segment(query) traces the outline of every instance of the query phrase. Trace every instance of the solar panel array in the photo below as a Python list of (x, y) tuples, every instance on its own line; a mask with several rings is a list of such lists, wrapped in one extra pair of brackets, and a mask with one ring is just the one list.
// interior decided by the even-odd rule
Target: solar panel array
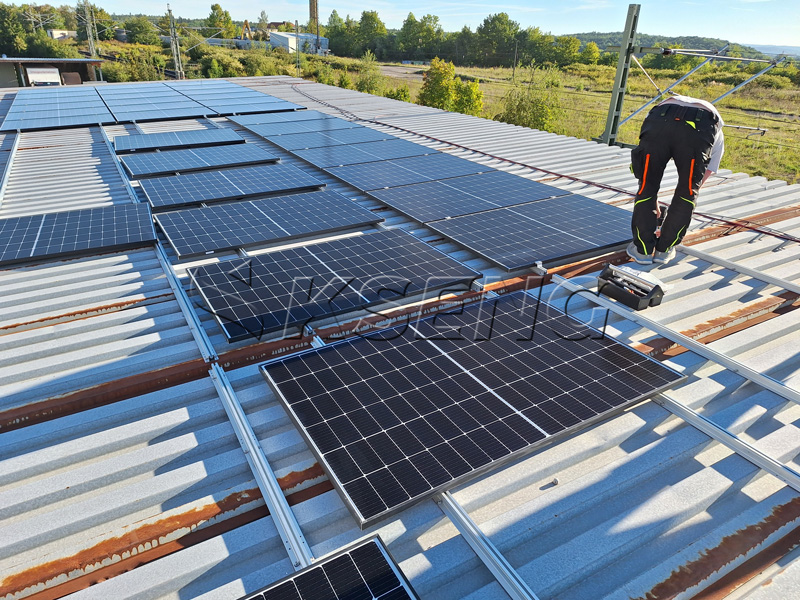
[(327, 118), (329, 119), (307, 120), (293, 121), (252, 125), (247, 126), (249, 130), (256, 134), (266, 138), (271, 136), (312, 132), (327, 132), (345, 129), (351, 129), (363, 127), (355, 123), (341, 119), (335, 118)]
[(34, 88), (20, 90), (16, 95), (6, 118), (0, 127), (1, 131), (57, 128), (119, 122), (143, 121), (263, 112), (293, 111), (305, 108), (227, 81), (207, 82), (158, 82), (129, 84), (118, 86)]
[(509, 206), (560, 196), (567, 195), (566, 191), (501, 171), (492, 171), (484, 173), (372, 191), (370, 195), (397, 210), (422, 223)]
[(123, 153), (140, 151), (165, 150), (175, 148), (189, 148), (230, 144), (238, 144), (245, 143), (244, 139), (231, 129), (204, 129), (121, 136), (114, 137), (114, 145), (116, 153)]
[(154, 209), (170, 208), (203, 203), (270, 195), (291, 191), (313, 190), (325, 187), (324, 183), (293, 166), (281, 164), (257, 166), (152, 178), (140, 180), (140, 184), (149, 202)]
[(324, 169), (327, 173), (363, 191), (367, 191), (447, 178), (495, 170), (474, 162), (443, 153), (384, 161), (349, 165)]
[(517, 206), (502, 208), (428, 223), (429, 227), (451, 240), (470, 249), (509, 271), (530, 267), (540, 260), (546, 266), (554, 266), (568, 260), (597, 254), (602, 250), (621, 246), (630, 241), (630, 215), (628, 211), (577, 195), (568, 195)]
[(419, 600), (416, 594), (378, 535), (359, 541), (315, 562), (306, 568), (243, 598), (247, 600)]
[(132, 178), (136, 179), (153, 175), (182, 173), (205, 170), (216, 167), (239, 166), (278, 162), (279, 158), (253, 144), (236, 144), (235, 145), (204, 147), (192, 149), (157, 152), (134, 153), (120, 156), (120, 160)]
[(45, 129), (106, 123), (112, 123), (116, 120), (93, 88), (70, 88), (48, 87), (46, 88), (26, 88), (18, 91), (0, 129), (4, 131)]
[[(319, 132), (298, 133), (294, 134), (263, 136), (269, 141), (276, 145), (289, 151), (311, 148), (316, 148), (334, 145), (354, 144), (366, 142), (394, 139), (392, 135), (382, 133), (366, 127), (351, 128), (331, 131), (325, 133)], [(251, 129), (252, 125), (246, 128)]]
[(379, 232), (278, 251), (245, 259), (238, 259), (189, 269), (189, 273), (210, 311), (216, 318), (229, 341), (236, 341), (279, 331), (287, 332), (306, 325), (313, 320), (337, 315), (442, 288), (462, 289), (481, 275), (401, 230), (385, 230)]
[(288, 113), (269, 113), (253, 114), (229, 117), (229, 120), (243, 126), (262, 124), (295, 122), (309, 120), (332, 119), (336, 117), (314, 110), (304, 110)]
[(138, 247), (156, 242), (156, 238), (149, 208), (146, 204), (127, 204), (105, 207), (4, 219), (0, 219), (0, 265), (26, 261), (38, 258), (76, 255), (101, 249), (108, 250)]
[(315, 166), (322, 168), (356, 164), (425, 155), (438, 153), (438, 152), (407, 140), (393, 139), (349, 145), (338, 145), (294, 151), (293, 154)]
[(299, 237), (376, 224), (384, 219), (339, 194), (329, 191), (322, 191), (274, 197), (248, 202), (240, 202), (201, 208), (162, 213), (156, 216), (156, 220), (180, 258), (211, 253), (218, 251), (289, 240)]
[(683, 377), (650, 358), (571, 319), (559, 311), (521, 292), (463, 308), (459, 313), (443, 315), (368, 337), (360, 337), (262, 365), (265, 377), (301, 431), (362, 527), (522, 454), (553, 439), (597, 421), (675, 384)]

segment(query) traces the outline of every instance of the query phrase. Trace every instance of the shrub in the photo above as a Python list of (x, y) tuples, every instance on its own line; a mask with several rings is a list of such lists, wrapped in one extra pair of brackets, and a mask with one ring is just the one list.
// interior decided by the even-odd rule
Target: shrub
[(432, 60), (429, 68), (424, 74), (422, 87), (417, 98), (417, 104), (447, 110), (452, 110), (455, 94), (455, 69), (453, 63), (442, 60), (437, 57)]
[(385, 90), (384, 95), (385, 97), (406, 102), (411, 102), (411, 96), (410, 91), (408, 85), (404, 84), (396, 88)]
[(348, 89), (353, 89), (353, 83), (347, 71), (343, 69), (338, 76), (336, 85), (341, 88)]
[(463, 81), (457, 78), (455, 81), (455, 95), (453, 105), (453, 110), (457, 112), (474, 116), (479, 116), (483, 109), (483, 92), (480, 90), (478, 81)]
[(531, 69), (528, 83), (516, 84), (506, 95), (503, 99), (503, 112), (495, 116), (495, 120), (540, 130), (553, 131), (563, 111), (561, 107), (559, 97), (552, 82), (554, 76), (551, 69)]

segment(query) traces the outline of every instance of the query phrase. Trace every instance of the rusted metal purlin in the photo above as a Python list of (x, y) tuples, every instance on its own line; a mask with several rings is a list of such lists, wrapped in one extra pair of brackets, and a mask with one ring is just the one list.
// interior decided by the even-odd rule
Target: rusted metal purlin
[[(724, 538), (718, 546), (706, 550), (700, 558), (689, 562), (673, 571), (667, 579), (653, 587), (647, 594), (634, 600), (664, 600), (671, 599), (704, 582), (738, 559), (753, 551), (784, 527), (800, 519), (800, 496), (785, 504), (777, 506), (769, 517), (760, 522), (748, 526)], [(783, 539), (778, 541), (789, 549), (800, 542), (800, 532), (795, 529), (785, 537), (789, 537), (788, 544)], [(709, 600), (720, 596), (706, 595), (702, 591), (693, 598)]]
[[(54, 600), (183, 549), (212, 538), (269, 515), (259, 488), (252, 488), (234, 493), (218, 501), (129, 530), (122, 536), (107, 539), (70, 557), (64, 557), (3, 578), (0, 597), (11, 595), (33, 600)], [(303, 471), (292, 472), (278, 479), (279, 485), (286, 494), (287, 503), (291, 506), (327, 492), (333, 489), (320, 466), (316, 463)], [(24, 592), (59, 578), (68, 578), (64, 582), (29, 595)], [(319, 479), (323, 480), (294, 492), (292, 490), (302, 484)]]

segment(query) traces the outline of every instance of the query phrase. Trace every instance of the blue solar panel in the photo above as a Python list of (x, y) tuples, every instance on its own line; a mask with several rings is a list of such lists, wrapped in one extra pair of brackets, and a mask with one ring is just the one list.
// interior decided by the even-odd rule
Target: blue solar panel
[(630, 241), (630, 215), (628, 211), (577, 195), (570, 195), (432, 222), (428, 226), (451, 240), (476, 252), (496, 264), (510, 271), (529, 267), (541, 260), (545, 266), (555, 266), (567, 261), (598, 255), (607, 250), (621, 246)]
[(176, 148), (186, 148), (241, 143), (246, 141), (231, 129), (203, 129), (201, 130), (193, 130), (122, 136), (114, 137), (114, 145), (116, 153)]
[(208, 254), (218, 251), (284, 241), (304, 236), (331, 232), (343, 229), (368, 226), (381, 222), (382, 218), (345, 197), (329, 190), (275, 197), (247, 202), (238, 202), (202, 208), (169, 212), (157, 215), (156, 219), (180, 258), (196, 255)]
[(360, 190), (367, 191), (400, 186), (427, 181), (443, 179), (495, 170), (477, 163), (442, 153), (437, 153), (429, 155), (412, 157), (386, 161), (357, 164), (325, 169), (325, 171)]
[(444, 288), (463, 291), (479, 274), (407, 233), (394, 229), (263, 254), (254, 257), (211, 264), (188, 270), (211, 313), (215, 316), (229, 341), (260, 337), (266, 333), (281, 332), (286, 336), (317, 319), (341, 314)]
[(132, 178), (170, 173), (182, 173), (226, 166), (240, 166), (256, 164), (278, 162), (278, 158), (259, 147), (253, 144), (236, 144), (218, 147), (214, 146), (182, 150), (159, 152), (134, 153), (120, 156), (120, 160)]
[(370, 195), (412, 218), (424, 223), (437, 220), (545, 199), (569, 194), (563, 190), (500, 171), (490, 172), (379, 190), (370, 191)]
[(275, 113), (266, 113), (236, 116), (227, 117), (229, 120), (234, 122), (243, 126), (260, 124), (293, 122), (307, 120), (332, 119), (336, 117), (314, 110), (297, 110), (299, 111)]
[(276, 194), (283, 192), (318, 189), (326, 185), (322, 182), (291, 165), (276, 164), (264, 166), (255, 166), (209, 172), (190, 173), (185, 175), (162, 177), (141, 180), (140, 184), (154, 210), (223, 200), (229, 200)]
[(406, 140), (396, 139), (370, 142), (349, 145), (337, 145), (333, 146), (293, 151), (295, 155), (316, 166), (322, 168), (387, 160), (424, 155), (435, 154), (437, 151)]
[(269, 141), (278, 146), (290, 151), (308, 148), (314, 148), (335, 145), (351, 144), (384, 140), (389, 139), (395, 139), (392, 135), (381, 133), (375, 130), (364, 127), (360, 127), (323, 133), (317, 132), (291, 134), (266, 137)]
[(248, 129), (254, 133), (263, 137), (310, 132), (325, 132), (346, 129), (350, 129), (363, 127), (357, 124), (340, 119), (319, 119), (315, 120), (308, 120), (278, 123), (272, 123), (253, 125), (249, 125)]
[(156, 239), (149, 207), (145, 204), (127, 204), (100, 208), (88, 209), (5, 219), (0, 219), (0, 265), (28, 261), (39, 258), (75, 255), (93, 252), (102, 249), (107, 250), (137, 247), (154, 243)]

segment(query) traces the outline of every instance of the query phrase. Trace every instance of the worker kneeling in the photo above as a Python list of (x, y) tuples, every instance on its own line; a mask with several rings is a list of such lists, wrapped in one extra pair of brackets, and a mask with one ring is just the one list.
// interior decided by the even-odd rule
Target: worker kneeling
[[(710, 175), (717, 171), (724, 151), (723, 121), (717, 109), (709, 102), (675, 94), (651, 110), (642, 125), (639, 144), (631, 153), (632, 170), (640, 185), (636, 195), (631, 224), (633, 239), (627, 250), (628, 255), (639, 264), (667, 263), (675, 257), (675, 246), (681, 242), (689, 226), (700, 188)], [(659, 218), (658, 193), (664, 170), (670, 158), (674, 159), (678, 174), (677, 186), (658, 235), (657, 231)]]

